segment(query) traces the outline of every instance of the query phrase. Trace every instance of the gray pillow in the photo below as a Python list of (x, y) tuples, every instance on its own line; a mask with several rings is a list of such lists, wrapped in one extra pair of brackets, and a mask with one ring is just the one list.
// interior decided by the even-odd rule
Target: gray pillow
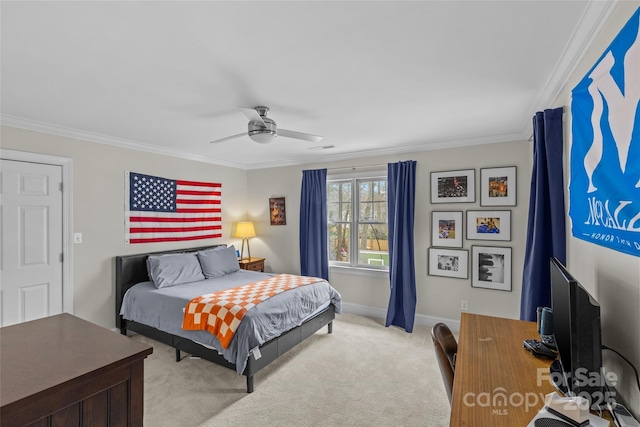
[(207, 279), (222, 276), (239, 270), (239, 266), (235, 248), (233, 245), (225, 248), (219, 248), (203, 251), (199, 251), (197, 255), (201, 265), (202, 271)]
[(181, 254), (171, 254), (156, 256), (149, 256), (147, 259), (147, 267), (149, 275), (156, 288), (160, 288), (192, 282), (204, 280), (205, 278), (196, 254), (194, 253), (185, 253)]

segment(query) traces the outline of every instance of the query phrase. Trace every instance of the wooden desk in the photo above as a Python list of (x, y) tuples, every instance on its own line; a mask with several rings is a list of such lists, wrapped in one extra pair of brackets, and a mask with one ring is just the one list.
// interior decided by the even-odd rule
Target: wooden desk
[(143, 359), (153, 351), (152, 347), (71, 315), (66, 313), (16, 325), (0, 328), (0, 378), (0, 426), (108, 426), (143, 426)]
[(450, 426), (509, 426), (526, 426), (544, 405), (544, 396), (556, 390), (549, 378), (549, 368), (551, 361), (535, 357), (522, 347), (522, 340), (527, 339), (535, 339), (539, 337), (536, 327), (536, 323), (509, 319), (462, 313), (455, 371)]

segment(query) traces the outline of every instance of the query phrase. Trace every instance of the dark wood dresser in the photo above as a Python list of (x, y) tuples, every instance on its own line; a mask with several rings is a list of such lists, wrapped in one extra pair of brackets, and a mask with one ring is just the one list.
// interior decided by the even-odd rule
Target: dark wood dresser
[(66, 313), (0, 329), (0, 426), (66, 426), (143, 426), (143, 399), (144, 359), (154, 351), (152, 347)]

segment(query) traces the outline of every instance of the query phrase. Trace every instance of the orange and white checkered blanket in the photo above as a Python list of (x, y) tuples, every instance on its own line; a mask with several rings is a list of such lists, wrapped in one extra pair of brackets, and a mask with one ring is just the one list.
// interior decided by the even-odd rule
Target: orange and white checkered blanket
[(286, 274), (280, 274), (267, 279), (243, 285), (233, 288), (204, 295), (194, 298), (186, 305), (182, 328), (186, 330), (205, 330), (215, 335), (219, 340), (223, 348), (227, 349), (246, 312), (260, 303), (282, 292), (324, 280), (319, 278)]

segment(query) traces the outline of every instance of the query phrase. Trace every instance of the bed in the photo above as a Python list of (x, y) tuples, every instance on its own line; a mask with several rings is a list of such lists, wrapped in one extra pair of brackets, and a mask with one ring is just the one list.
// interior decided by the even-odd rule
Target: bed
[[(254, 375), (289, 350), (325, 326), (332, 334), (332, 324), (336, 313), (340, 313), (340, 295), (324, 280), (300, 288), (310, 289), (300, 292), (313, 292), (318, 300), (310, 302), (306, 296), (301, 297), (296, 289), (273, 296), (247, 312), (228, 348), (224, 348), (216, 336), (206, 331), (181, 329), (186, 301), (196, 296), (239, 285), (258, 281), (277, 275), (243, 270), (235, 271), (199, 281), (159, 288), (156, 281), (150, 279), (148, 261), (165, 258), (217, 253), (219, 249), (229, 249), (224, 244), (204, 247), (121, 256), (116, 256), (116, 324), (122, 334), (133, 331), (175, 348), (176, 362), (181, 361), (181, 351), (235, 370), (246, 377), (246, 389), (249, 394), (254, 391)], [(265, 316), (270, 319), (270, 325), (264, 326), (259, 316)]]

